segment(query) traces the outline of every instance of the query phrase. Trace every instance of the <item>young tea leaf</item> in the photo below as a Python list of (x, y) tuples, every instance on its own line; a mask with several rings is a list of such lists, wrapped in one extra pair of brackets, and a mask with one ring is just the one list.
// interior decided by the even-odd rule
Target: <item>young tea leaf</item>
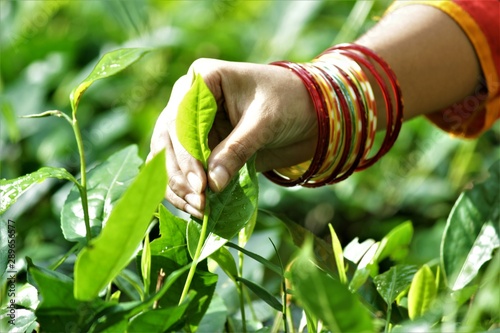
[[(87, 193), (90, 216), (90, 224), (93, 237), (97, 236), (108, 219), (110, 214), (117, 202), (139, 172), (139, 168), (142, 163), (141, 159), (138, 155), (138, 148), (134, 144), (112, 155), (104, 162), (93, 169), (87, 174)], [(61, 228), (66, 239), (70, 241), (86, 241), (86, 233), (83, 210), (80, 195), (77, 188), (73, 187), (68, 196), (61, 212)]]
[[(100, 291), (110, 283), (129, 262), (144, 236), (153, 214), (163, 197), (166, 186), (165, 161), (165, 153), (163, 152), (156, 156), (144, 167), (116, 205), (110, 215), (107, 224), (102, 233), (80, 252), (75, 263), (75, 297), (80, 300), (91, 300), (96, 297)], [(92, 279), (87, 278), (92, 275)]]
[(9, 207), (17, 201), (17, 199), (33, 185), (41, 182), (49, 178), (55, 178), (69, 180), (79, 186), (78, 182), (76, 180), (69, 172), (62, 168), (44, 167), (36, 171), (18, 178), (9, 180), (5, 179), (0, 179), (0, 215), (4, 213)]
[(151, 51), (149, 48), (121, 48), (123, 49), (118, 49), (105, 54), (98, 62), (91, 72), (70, 94), (70, 100), (73, 112), (76, 113), (77, 107), (83, 93), (89, 88), (91, 84), (98, 80), (114, 75), (128, 67), (132, 64), (139, 60), (142, 56)]
[(494, 251), (500, 247), (500, 234), (499, 230), (500, 210), (500, 160), (489, 169), (490, 177), (482, 183), (476, 185), (470, 190), (464, 192), (459, 198), (453, 208), (447, 221), (441, 244), (441, 259), (450, 290), (459, 290), (468, 284), (477, 274), (479, 270), (486, 261), (490, 260)]
[(180, 104), (176, 121), (177, 134), (179, 141), (188, 152), (195, 158), (202, 163), (205, 169), (207, 168), (207, 161), (210, 154), (210, 149), (208, 145), (208, 135), (213, 123), (217, 109), (217, 104), (214, 97), (202, 78), (200, 74), (195, 74), (194, 80), (189, 90), (184, 97)]
[(149, 238), (149, 234), (147, 232), (146, 235), (144, 239), (144, 244), (141, 257), (141, 271), (143, 280), (144, 288), (144, 293), (147, 297), (149, 289), (151, 280), (150, 272), (151, 268), (151, 251)]
[(426, 311), (430, 309), (432, 303), (435, 299), (437, 295), (437, 291), (435, 283), (435, 277), (428, 265), (424, 265), (416, 273), (412, 281), (408, 295), (408, 312), (410, 319), (414, 319), (423, 315)]
[(411, 241), (413, 234), (413, 227), (411, 222), (407, 221), (397, 226), (390, 231), (381, 241), (375, 257), (377, 263), (381, 261), (385, 258), (390, 256), (393, 260), (397, 261), (405, 258), (408, 252), (408, 247)]

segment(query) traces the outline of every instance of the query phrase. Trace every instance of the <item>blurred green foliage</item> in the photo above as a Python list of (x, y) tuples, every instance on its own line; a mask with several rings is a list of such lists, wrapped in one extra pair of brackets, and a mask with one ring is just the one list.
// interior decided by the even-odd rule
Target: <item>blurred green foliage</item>
[[(78, 156), (71, 128), (56, 118), (22, 119), (18, 116), (55, 109), (69, 111), (69, 92), (85, 77), (102, 54), (115, 48), (138, 46), (160, 48), (123, 73), (92, 86), (81, 101), (79, 116), (90, 166), (132, 143), (138, 144), (141, 157), (147, 156), (150, 137), (156, 118), (168, 100), (173, 82), (185, 73), (195, 58), (208, 57), (236, 61), (267, 62), (282, 59), (306, 61), (334, 43), (352, 41), (375, 23), (389, 5), (389, 0), (363, 1), (237, 1), (223, 0), (189, 1), (138, 0), (130, 1), (18, 1), (0, 0), (0, 108), (0, 178), (14, 178), (47, 165), (67, 168), (72, 173), (78, 173)], [(500, 123), (476, 140), (468, 141), (451, 138), (424, 119), (417, 119), (406, 123), (394, 148), (376, 165), (337, 185), (314, 190), (280, 188), (261, 178), (260, 206), (298, 222), (320, 235), (327, 235), (327, 223), (333, 224), (343, 245), (355, 237), (380, 239), (397, 224), (408, 219), (413, 220), (416, 230), (411, 258), (419, 264), (437, 256), (444, 222), (460, 192), (475, 180), (484, 178), (488, 167), (500, 156)], [(37, 261), (51, 259), (65, 251), (69, 244), (63, 240), (58, 221), (61, 208), (69, 189), (58, 181), (47, 181), (28, 193), (6, 213), (6, 217), (17, 221), (19, 258), (27, 254)]]

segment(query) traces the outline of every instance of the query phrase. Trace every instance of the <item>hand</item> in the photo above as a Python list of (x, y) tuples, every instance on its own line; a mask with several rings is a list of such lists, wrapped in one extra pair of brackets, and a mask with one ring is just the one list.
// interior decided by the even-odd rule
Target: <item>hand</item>
[[(174, 85), (169, 102), (158, 118), (151, 141), (151, 150), (149, 158), (166, 148), (166, 164), (169, 180), (166, 197), (174, 206), (201, 219), (205, 203), (204, 191), (207, 185), (214, 191), (221, 191), (250, 157), (257, 153), (256, 166), (258, 171), (265, 171), (282, 167), (291, 166), (312, 158), (315, 150), (317, 138), (317, 119), (311, 99), (299, 77), (287, 69), (277, 66), (230, 62), (208, 59), (199, 59), (193, 63), (187, 75), (180, 78)], [(179, 104), (191, 85), (193, 72), (200, 74), (216, 99), (218, 108), (213, 126), (209, 134), (209, 145), (212, 151), (208, 161), (208, 169), (206, 173), (200, 162), (194, 159), (182, 146), (177, 139), (175, 122)]]

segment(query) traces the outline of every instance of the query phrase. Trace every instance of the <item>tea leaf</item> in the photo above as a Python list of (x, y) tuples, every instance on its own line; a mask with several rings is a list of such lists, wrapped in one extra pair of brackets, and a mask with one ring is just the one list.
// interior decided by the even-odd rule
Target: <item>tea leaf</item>
[(90, 74), (75, 88), (73, 90), (70, 95), (70, 100), (73, 113), (76, 113), (77, 107), (83, 93), (96, 81), (114, 75), (128, 67), (140, 59), (142, 56), (151, 51), (149, 48), (122, 48), (104, 54), (95, 66)]
[(283, 306), (276, 297), (260, 286), (252, 282), (241, 277), (237, 277), (237, 281), (240, 281), (246, 286), (260, 298), (264, 301), (270, 306), (278, 311), (283, 311)]
[(332, 240), (332, 249), (336, 263), (339, 275), (340, 280), (343, 284), (347, 283), (347, 278), (344, 263), (344, 258), (342, 248), (339, 240), (337, 235), (334, 230), (333, 226), (330, 224), (327, 226), (329, 227)]
[(238, 274), (236, 264), (233, 257), (227, 248), (221, 247), (209, 256), (209, 258), (215, 261), (219, 266), (228, 276), (230, 278), (235, 281)]
[(32, 261), (28, 259), (28, 271), (41, 295), (42, 300), (35, 312), (38, 321), (42, 330), (59, 331), (65, 331), (69, 329), (67, 324), (71, 323), (72, 330), (80, 329), (78, 330), (87, 331), (89, 326), (93, 321), (93, 316), (100, 310), (104, 309), (107, 305), (99, 299), (93, 301), (88, 303), (76, 300), (73, 295), (73, 280), (63, 274), (33, 265)]
[(170, 331), (175, 325), (179, 325), (183, 321), (183, 317), (189, 305), (197, 293), (191, 290), (182, 304), (165, 308), (148, 311), (144, 312), (133, 318), (126, 332), (156, 332), (160, 333)]
[(377, 290), (388, 305), (394, 302), (399, 294), (404, 291), (411, 284), (413, 277), (417, 271), (417, 267), (412, 265), (397, 265), (390, 268), (390, 270), (382, 274), (376, 276), (373, 280), (376, 286)]
[(394, 228), (381, 240), (380, 245), (375, 256), (377, 263), (389, 256), (391, 259), (396, 261), (404, 259), (408, 252), (408, 247), (411, 241), (413, 234), (413, 227), (411, 222), (407, 221), (399, 225)]
[[(96, 236), (100, 233), (102, 226), (106, 224), (111, 212), (116, 205), (119, 199), (139, 172), (139, 168), (142, 162), (138, 155), (138, 151), (137, 146), (133, 145), (123, 149), (109, 157), (106, 161), (92, 169), (87, 175), (87, 193), (90, 217), (90, 223), (92, 235)], [(68, 196), (61, 212), (61, 228), (66, 239), (70, 241), (86, 241), (86, 232), (81, 197), (76, 187), (73, 187)]]
[(414, 319), (423, 315), (431, 306), (437, 295), (437, 291), (435, 283), (435, 277), (428, 265), (424, 265), (416, 273), (412, 281), (408, 295), (408, 312), (410, 319)]
[(154, 255), (158, 255), (167, 257), (173, 260), (180, 265), (186, 265), (189, 261), (189, 254), (187, 250), (186, 232), (187, 222), (181, 218), (174, 215), (164, 206), (160, 205), (159, 211), (160, 237), (151, 242), (151, 253)]
[(49, 178), (55, 178), (69, 180), (79, 186), (77, 181), (69, 172), (62, 168), (46, 167), (42, 167), (38, 171), (22, 176), (18, 178), (9, 180), (5, 179), (0, 179), (0, 196), (2, 200), (0, 200), (0, 215), (4, 213), (9, 207), (17, 201), (17, 199), (33, 185), (41, 182)]
[(337, 332), (373, 332), (374, 330), (370, 315), (367, 309), (362, 305), (357, 296), (351, 293), (344, 284), (339, 281), (334, 279), (316, 266), (312, 261), (314, 257), (312, 250), (312, 241), (308, 240), (305, 244), (291, 268), (291, 276), (293, 295), (306, 311), (311, 313), (317, 318), (322, 320), (329, 330)]
[(468, 284), (477, 274), (479, 270), (486, 261), (490, 260), (494, 251), (499, 248), (500, 244), (499, 228), (500, 212), (500, 160), (489, 168), (490, 176), (484, 183), (476, 184), (471, 190), (463, 192), (452, 209), (445, 228), (441, 245), (441, 259), (450, 290), (459, 290)]
[(151, 279), (150, 273), (151, 263), (151, 251), (149, 238), (149, 234), (147, 232), (146, 235), (144, 239), (144, 244), (141, 257), (141, 271), (143, 279), (144, 289), (145, 295), (147, 296), (150, 285)]
[[(102, 233), (80, 252), (75, 264), (75, 298), (82, 300), (90, 300), (96, 297), (101, 290), (112, 281), (129, 262), (144, 236), (153, 214), (159, 203), (163, 198), (166, 185), (166, 179), (164, 159), (166, 155), (162, 152), (153, 158), (141, 171), (111, 212), (107, 224)], [(92, 279), (87, 278), (92, 275)]]
[(176, 122), (177, 134), (179, 141), (188, 152), (195, 158), (202, 163), (205, 169), (207, 168), (207, 161), (210, 154), (210, 149), (208, 145), (208, 135), (213, 123), (217, 109), (217, 104), (214, 97), (202, 78), (200, 74), (195, 74), (193, 83), (191, 87), (183, 98), (179, 106)]
[[(206, 258), (238, 234), (239, 231), (249, 223), (257, 210), (258, 188), (258, 184), (257, 175), (255, 169), (255, 158), (253, 158), (240, 169), (238, 176), (233, 179), (221, 193), (208, 192), (208, 200), (211, 211), (209, 217), (207, 229), (208, 233), (201, 252), (200, 261)], [(193, 253), (199, 238), (200, 224), (192, 219), (188, 224), (188, 246), (191, 253)]]
[(205, 314), (198, 327), (198, 332), (224, 332), (227, 330), (224, 330), (227, 319), (228, 314), (228, 310), (222, 298), (215, 294), (211, 301), (210, 305)]
[(282, 271), (280, 267), (261, 256), (253, 252), (247, 250), (237, 245), (230, 242), (229, 241), (226, 245), (235, 249), (245, 254), (255, 260), (259, 262), (277, 274), (281, 276), (282, 276)]

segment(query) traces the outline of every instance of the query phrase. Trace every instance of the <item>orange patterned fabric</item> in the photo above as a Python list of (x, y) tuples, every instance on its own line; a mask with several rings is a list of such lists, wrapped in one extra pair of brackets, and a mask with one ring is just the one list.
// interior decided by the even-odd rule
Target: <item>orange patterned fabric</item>
[(500, 0), (453, 0), (443, 1), (397, 1), (391, 9), (410, 4), (421, 4), (433, 6), (448, 14), (464, 31), (473, 45), (481, 65), (483, 76), (482, 89), (478, 89), (474, 96), (469, 96), (459, 103), (454, 104), (444, 110), (428, 115), (428, 118), (438, 126), (453, 135), (470, 138), (476, 137), (491, 127), (495, 121), (500, 118)]

